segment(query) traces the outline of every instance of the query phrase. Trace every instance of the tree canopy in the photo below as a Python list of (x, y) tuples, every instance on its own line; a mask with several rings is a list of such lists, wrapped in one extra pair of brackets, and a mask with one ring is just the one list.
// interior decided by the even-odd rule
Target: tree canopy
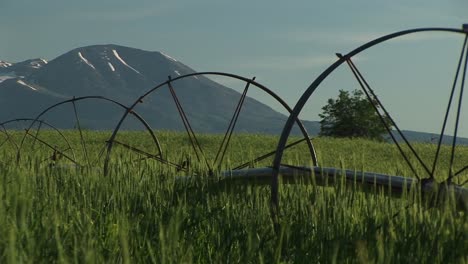
[[(387, 131), (379, 116), (375, 110), (373, 104), (378, 108), (379, 107), (376, 101), (370, 101), (364, 97), (364, 93), (359, 90), (355, 90), (351, 93), (348, 91), (340, 90), (337, 99), (328, 98), (328, 103), (322, 109), (322, 113), (319, 115), (321, 119), (320, 123), (321, 127), (320, 135), (324, 136), (343, 137), (361, 137), (379, 140), (384, 140), (384, 135)], [(391, 128), (389, 117), (384, 116), (384, 121)]]

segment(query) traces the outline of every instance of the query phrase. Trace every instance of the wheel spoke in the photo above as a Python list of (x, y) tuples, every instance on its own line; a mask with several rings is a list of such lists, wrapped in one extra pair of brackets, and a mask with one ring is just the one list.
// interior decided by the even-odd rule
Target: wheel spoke
[(139, 120), (145, 127), (150, 134), (152, 139), (156, 146), (159, 154), (162, 158), (162, 153), (161, 146), (153, 130), (147, 122), (140, 115), (133, 111), (131, 111), (130, 114)]
[(211, 166), (203, 152), (203, 150), (193, 130), (182, 106), (179, 100), (171, 83), (171, 79), (169, 75), (169, 80), (168, 85), (170, 92), (175, 103), (180, 116), (182, 120), (190, 141), (195, 152), (197, 159), (197, 160), (201, 161), (200, 155), (201, 155), (210, 171), (211, 171)]
[(64, 157), (75, 164), (76, 165), (81, 167), (81, 165), (79, 163), (57, 148), (40, 139), (41, 138), (34, 137), (36, 136), (32, 134), (27, 130), (25, 131), (26, 135), (31, 137), (35, 139), (39, 142), (43, 144), (53, 150), (54, 150), (55, 153), (60, 155)]
[[(385, 115), (396, 129), (400, 136), (405, 142), (410, 149), (413, 154), (426, 171), (431, 178), (431, 173), (427, 167), (413, 147), (404, 135), (394, 120), (390, 115), (386, 109), (378, 98), (373, 90), (357, 68), (350, 58), (346, 58), (346, 62), (351, 69), (355, 77), (359, 83), (366, 96), (381, 120), (387, 131), (396, 145), (399, 151), (414, 174), (417, 179), (421, 181), (421, 179), (404, 151), (403, 150), (393, 134), (383, 115), (378, 109), (379, 106), (383, 111)], [(377, 105), (373, 102), (376, 101)], [(339, 53), (338, 56), (342, 56)]]
[(432, 171), (432, 176), (434, 176), (438, 160), (440, 153), (442, 142), (444, 136), (447, 123), (455, 91), (458, 80), (459, 74), (461, 67), (464, 55), (466, 51), (467, 46), (468, 34), (465, 38), (462, 48), (462, 49), (458, 62), (457, 68), (452, 86), (452, 87), (444, 119), (442, 127), (437, 146), (437, 148), (433, 164)]
[[(229, 145), (230, 140), (236, 124), (243, 105), (251, 82), (247, 82), (243, 92), (237, 105), (234, 113), (231, 119), (228, 127), (221, 144), (219, 148), (214, 162), (215, 166), (218, 164), (217, 168), (220, 168), (226, 152)], [(253, 76), (252, 81), (256, 80)], [(219, 161), (218, 163), (218, 159), (219, 157)]]
[[(39, 120), (39, 125), (37, 130), (36, 133), (35, 137), (38, 137), (42, 126), (42, 122), (40, 121)], [(36, 143), (36, 140), (34, 140), (32, 145), (31, 147), (33, 151)]]
[(2, 125), (3, 131), (3, 132), (6, 136), (6, 138), (4, 142), (2, 142), (2, 144), (0, 146), (2, 146), (7, 142), (11, 142), (16, 149), (18, 150), (19, 148), (18, 144), (13, 140), (11, 136), (8, 132), (6, 128)]
[(452, 177), (456, 177), (460, 175), (462, 175), (460, 174), (466, 170), (468, 170), (468, 165), (467, 165), (461, 169), (455, 173), (454, 172), (454, 176)]
[(78, 127), (80, 137), (81, 145), (82, 146), (86, 161), (89, 167), (91, 165), (88, 154), (86, 143), (84, 139), (80, 123), (76, 106), (74, 99), (72, 102), (76, 123), (77, 129)]
[[(133, 111), (129, 111), (128, 107), (127, 110), (130, 114), (139, 120), (147, 130), (149, 133), (153, 141), (156, 146), (158, 153), (156, 156), (159, 156), (162, 160), (162, 156), (163, 156), (161, 147), (160, 143), (155, 134), (153, 130), (143, 117), (142, 117), (137, 113)], [(95, 162), (97, 165), (97, 163), (100, 159), (104, 151), (109, 148), (110, 142), (111, 141), (107, 141), (100, 153), (100, 154)], [(150, 157), (146, 157), (139, 159), (140, 160), (144, 160), (149, 158)], [(150, 155), (154, 156), (154, 153)], [(138, 102), (142, 102), (141, 100)]]
[(118, 145), (120, 145), (134, 152), (142, 155), (148, 158), (156, 160), (162, 163), (176, 168), (179, 170), (185, 170), (187, 169), (182, 166), (181, 166), (178, 164), (173, 163), (160, 157), (160, 155), (155, 155), (144, 151), (137, 148), (131, 146), (125, 143), (114, 140), (113, 142)]
[(463, 182), (458, 185), (462, 186), (466, 184), (467, 182), (468, 184), (468, 179)]
[[(42, 163), (49, 160), (54, 160), (55, 162), (58, 158), (56, 157), (58, 156), (56, 155), (60, 153), (58, 153), (54, 151), (54, 153), (47, 158), (41, 161), (40, 163)], [(67, 148), (63, 150), (61, 150), (62, 153), (71, 149), (72, 148)]]
[[(274, 151), (269, 152), (250, 161), (233, 168), (233, 170), (243, 169), (250, 166), (252, 164), (263, 160), (276, 154), (276, 150), (272, 150)], [(304, 138), (290, 144), (286, 146), (285, 146), (283, 150), (285, 150), (299, 144), (300, 143), (304, 141), (308, 140), (308, 138)]]
[[(462, 75), (461, 85), (460, 89), (459, 98), (457, 109), (456, 119), (452, 144), (450, 160), (449, 173), (449, 177), (447, 181), (450, 182), (454, 176), (453, 171), (454, 158), (455, 158), (456, 143), (458, 134), (459, 123), (460, 121), (461, 109), (463, 101), (463, 97), (465, 82), (467, 69), (468, 61), (468, 52), (465, 52), (465, 60), (464, 67)], [(467, 38), (464, 39), (468, 39), (468, 35)], [(466, 41), (465, 44), (466, 46)]]
[(96, 166), (99, 161), (100, 161), (107, 146), (107, 144), (103, 144), (103, 145), (100, 150), (98, 155), (95, 160), (91, 163), (91, 166)]

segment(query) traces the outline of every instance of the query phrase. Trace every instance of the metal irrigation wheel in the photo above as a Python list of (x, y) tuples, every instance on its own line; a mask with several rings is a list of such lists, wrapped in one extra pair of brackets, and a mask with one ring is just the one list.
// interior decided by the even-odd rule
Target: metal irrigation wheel
[[(387, 116), (391, 121), (391, 125), (396, 128), (393, 132), (387, 125), (387, 130), (399, 151), (412, 171), (414, 176), (423, 183), (435, 181), (435, 169), (440, 161), (440, 153), (442, 141), (448, 122), (448, 118), (452, 105), (456, 104), (454, 123), (454, 133), (451, 148), (449, 162), (449, 169), (445, 178), (445, 182), (450, 184), (456, 178), (465, 173), (468, 169), (468, 163), (458, 168), (454, 168), (454, 164), (461, 113), (461, 109), (463, 102), (463, 94), (466, 76), (468, 60), (467, 42), (468, 36), (468, 25), (463, 25), (463, 29), (441, 28), (426, 28), (412, 29), (398, 32), (381, 37), (367, 43), (357, 48), (345, 55), (337, 54), (338, 60), (330, 66), (320, 75), (316, 78), (303, 94), (295, 106), (284, 128), (278, 144), (273, 166), (274, 170), (271, 188), (272, 203), (279, 209), (278, 186), (279, 169), (281, 165), (283, 150), (289, 137), (294, 120), (296, 120), (311, 96), (327, 77), (343, 64), (347, 64), (362, 90), (368, 99), (378, 103), (374, 106), (381, 119)], [(453, 82), (451, 86), (450, 95), (437, 145), (436, 152), (434, 158), (430, 163), (422, 159), (420, 155), (406, 137), (380, 100), (371, 86), (360, 70), (353, 61), (354, 57), (364, 51), (378, 44), (407, 35), (420, 32), (440, 32), (461, 34), (464, 39)], [(420, 174), (415, 169), (415, 165), (423, 167), (424, 173)], [(458, 93), (458, 101), (455, 103), (454, 96)], [(397, 141), (395, 137), (401, 137), (402, 143)], [(410, 151), (403, 151), (403, 146)], [(460, 86), (457, 92), (457, 85)]]
[[(17, 144), (17, 161), (20, 161), (25, 152), (32, 152), (31, 144), (27, 144), (28, 139), (39, 143), (47, 148), (46, 156), (51, 165), (55, 165), (59, 163), (63, 163), (67, 166), (80, 167), (95, 167), (99, 165), (106, 147), (109, 135), (106, 135), (104, 131), (89, 133), (88, 129), (84, 123), (83, 117), (85, 112), (93, 118), (97, 114), (95, 109), (88, 107), (91, 103), (99, 105), (99, 115), (104, 116), (110, 113), (119, 116), (118, 109), (122, 112), (129, 113), (129, 109), (124, 105), (114, 100), (100, 96), (85, 96), (83, 97), (77, 97), (57, 103), (45, 109), (35, 119), (29, 119), (30, 123), (25, 129), (24, 134), (21, 139)], [(158, 151), (159, 156), (161, 152), (159, 142), (152, 130), (143, 118), (137, 113), (132, 111), (130, 116), (134, 117), (135, 123), (138, 123), (146, 129)], [(60, 134), (60, 137), (52, 137), (48, 135), (43, 124), (45, 124), (56, 132)], [(106, 105), (110, 106), (107, 112), (104, 110)], [(113, 126), (116, 124), (111, 121), (106, 120)], [(50, 123), (58, 123), (54, 127)], [(49, 120), (46, 123), (43, 119)], [(36, 155), (42, 154), (36, 152)]]
[[(168, 80), (158, 85), (144, 94), (129, 107), (128, 111), (124, 114), (119, 123), (116, 127), (109, 141), (104, 168), (104, 173), (108, 174), (113, 146), (117, 145), (125, 147), (129, 150), (140, 154), (144, 156), (148, 159), (153, 159), (165, 165), (176, 168), (178, 170), (188, 170), (190, 163), (190, 159), (182, 160), (170, 160), (154, 154), (147, 150), (130, 146), (130, 144), (116, 139), (117, 135), (121, 130), (121, 126), (131, 112), (138, 107), (143, 107), (155, 102), (149, 96), (158, 92), (165, 92), (168, 97), (172, 98), (173, 103), (165, 101), (160, 103), (166, 106), (171, 106), (177, 112), (186, 134), (185, 141), (188, 149), (190, 149), (191, 157), (197, 160), (199, 164), (204, 164), (208, 168), (210, 172), (226, 169), (242, 169), (273, 156), (275, 152), (274, 150), (242, 163), (225, 165), (226, 155), (232, 144), (232, 140), (236, 136), (234, 132), (241, 116), (241, 112), (246, 101), (251, 99), (247, 97), (247, 93), (254, 88), (269, 95), (289, 113), (291, 113), (291, 108), (276, 94), (266, 87), (256, 82), (255, 78), (251, 79), (232, 74), (219, 72), (200, 72), (179, 76), (172, 78), (169, 76)], [(210, 81), (207, 77), (227, 78), (242, 83), (243, 87), (239, 100), (232, 111), (232, 115), (224, 130), (224, 134), (219, 137), (220, 144), (215, 148), (207, 149), (200, 140), (201, 135), (195, 131), (193, 124), (190, 123), (190, 112), (186, 110), (186, 106), (183, 99), (177, 89), (179, 83), (186, 81), (189, 78), (195, 78), (201, 81)], [(317, 164), (314, 147), (308, 134), (302, 122), (297, 118), (293, 123), (297, 126), (300, 131), (302, 138), (294, 142), (290, 142), (283, 147), (286, 149), (295, 146), (302, 142), (307, 143), (307, 149), (310, 154), (310, 159), (314, 166)], [(164, 144), (162, 143), (165, 155), (171, 152), (181, 152), (182, 150), (175, 146), (171, 145), (164, 149)], [(155, 118), (157, 123), (158, 114), (154, 113)], [(207, 101), (207, 106), (215, 102)], [(186, 93), (194, 92), (189, 89)]]
[[(71, 158), (75, 159), (75, 154), (68, 140), (61, 131), (52, 125), (42, 120), (37, 120), (30, 118), (17, 118), (0, 123), (0, 150), (3, 146), (10, 155), (11, 160), (14, 160), (17, 156), (18, 151), (20, 151), (21, 141), (25, 149), (26, 147), (30, 152), (34, 152), (41, 148), (50, 149), (50, 145), (46, 144), (38, 139), (39, 135), (41, 129), (45, 130), (49, 130), (53, 132), (54, 137), (65, 143), (64, 144), (64, 148), (71, 150), (69, 154)], [(27, 140), (23, 137), (27, 136)], [(29, 130), (29, 133), (25, 132)]]

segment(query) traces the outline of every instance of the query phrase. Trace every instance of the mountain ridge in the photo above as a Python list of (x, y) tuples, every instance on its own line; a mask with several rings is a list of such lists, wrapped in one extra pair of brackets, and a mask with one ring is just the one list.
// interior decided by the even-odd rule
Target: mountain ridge
[[(99, 44), (75, 48), (49, 61), (39, 58), (13, 63), (0, 60), (0, 121), (23, 117), (33, 117), (46, 107), (58, 102), (75, 97), (93, 95), (108, 97), (125, 105), (129, 105), (134, 102), (144, 93), (158, 84), (167, 81), (170, 75), (174, 77), (197, 72), (193, 69), (162, 51), (150, 51), (113, 44)], [(204, 76), (185, 78), (177, 83), (176, 91), (196, 130), (209, 133), (224, 133), (241, 94)], [(236, 126), (237, 131), (261, 133), (279, 133), (287, 119), (285, 115), (251, 97), (247, 97), (242, 110), (240, 123)], [(138, 105), (136, 110), (143, 116), (147, 118), (155, 129), (184, 129), (169, 91), (166, 89), (146, 100), (147, 104)], [(112, 129), (104, 124), (105, 114), (90, 114), (89, 129)], [(431, 142), (436, 134), (414, 131), (406, 131), (411, 141)], [(321, 125), (316, 121), (304, 121), (303, 122), (311, 135), (317, 135)], [(461, 144), (468, 144), (468, 139), (460, 139)], [(97, 108), (88, 111), (99, 113), (101, 109)], [(68, 129), (71, 125), (68, 121), (68, 125), (60, 126)], [(449, 136), (444, 142), (452, 141)]]
[[(32, 67), (28, 74), (11, 76), (0, 83), (0, 120), (17, 117), (30, 117), (46, 106), (58, 101), (75, 97), (94, 95), (107, 97), (129, 106), (145, 92), (159, 84), (168, 80), (169, 76), (175, 77), (197, 72), (164, 52), (148, 51), (111, 44), (109, 45), (94, 45), (76, 48), (57, 57), (38, 67)], [(201, 75), (174, 81), (175, 90), (188, 115), (192, 119), (194, 128), (202, 132), (215, 133), (224, 132), (241, 95), (238, 92)], [(279, 133), (287, 117), (270, 107), (250, 97), (246, 97), (240, 120), (236, 127), (237, 131), (269, 133)], [(138, 105), (136, 110), (152, 124), (154, 128), (175, 129), (182, 129), (183, 127), (172, 97), (167, 88), (159, 90), (156, 95), (146, 99), (144, 104)], [(96, 122), (90, 122), (90, 129), (111, 129), (101, 125), (96, 115)], [(8, 67), (15, 67), (14, 63)], [(99, 113), (97, 107), (94, 112)]]

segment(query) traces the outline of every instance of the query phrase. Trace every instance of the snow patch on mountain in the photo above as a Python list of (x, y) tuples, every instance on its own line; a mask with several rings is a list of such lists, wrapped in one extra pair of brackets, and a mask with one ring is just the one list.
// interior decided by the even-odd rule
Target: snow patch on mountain
[(12, 63), (7, 62), (5, 61), (1, 61), (0, 59), (0, 67), (2, 68), (6, 68), (12, 66)]
[(141, 73), (129, 65), (123, 60), (115, 49), (112, 50), (115, 57), (123, 64), (135, 72), (141, 75), (142, 75)]
[(40, 63), (34, 62), (30, 62), (31, 67), (37, 69), (39, 69), (42, 65)]
[(17, 76), (2, 75), (4, 76), (0, 76), (0, 83), (1, 83), (6, 80), (11, 79), (17, 78), (15, 77)]
[(81, 52), (78, 52), (78, 55), (81, 59), (83, 61), (89, 66), (95, 70), (96, 70), (95, 66), (88, 61), (82, 54)]
[(30, 85), (26, 83), (22, 80), (19, 80), (16, 82), (31, 89), (35, 91), (37, 91), (37, 89)]
[(9, 72), (3, 73), (0, 74), (0, 83), (1, 83), (9, 79), (11, 79), (18, 78), (18, 77), (22, 78), (25, 76), (17, 76), (17, 74), (13, 71)]
[(114, 73), (115, 71), (115, 69), (113, 65), (111, 64), (113, 63), (108, 62), (108, 64), (110, 68)]
[(177, 60), (170, 56), (162, 52), (160, 52), (161, 54), (170, 60), (175, 61), (173, 62), (177, 62)]

